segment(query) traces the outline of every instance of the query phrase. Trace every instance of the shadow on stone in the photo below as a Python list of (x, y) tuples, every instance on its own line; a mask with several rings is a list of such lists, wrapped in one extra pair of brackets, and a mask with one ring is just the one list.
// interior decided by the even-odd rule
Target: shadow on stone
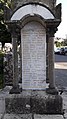
[(28, 91), (23, 91), (22, 94), (14, 94), (8, 95), (10, 96), (5, 99), (6, 109), (6, 113), (14, 113), (18, 114), (16, 113), (22, 114), (29, 113), (44, 114), (63, 114), (63, 108), (62, 104), (63, 106), (63, 101), (61, 96), (60, 95), (56, 95), (46, 94), (45, 91), (40, 91), (36, 92), (36, 91), (31, 94), (32, 93), (25, 93)]

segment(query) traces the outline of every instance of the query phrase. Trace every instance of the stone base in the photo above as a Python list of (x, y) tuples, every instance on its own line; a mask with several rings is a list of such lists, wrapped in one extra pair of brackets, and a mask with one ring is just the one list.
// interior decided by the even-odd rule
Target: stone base
[(61, 115), (43, 115), (33, 114), (33, 117), (32, 114), (16, 114), (18, 115), (14, 114), (5, 114), (3, 119), (63, 119), (65, 118)]
[(46, 91), (46, 93), (54, 95), (58, 95), (58, 90), (55, 88), (47, 88)]
[(28, 114), (32, 113), (35, 114), (33, 113), (38, 114), (61, 114), (63, 113), (62, 102), (63, 104), (62, 99), (60, 95), (56, 95), (46, 94), (46, 92), (44, 91), (26, 91), (28, 90), (24, 91), (23, 90), (22, 94), (13, 94), (6, 98), (5, 101), (6, 108), (4, 109), (6, 109), (6, 113), (22, 114)]
[(34, 119), (64, 119), (62, 115), (41, 115), (35, 114), (34, 117)]
[(18, 87), (13, 87), (10, 91), (9, 93), (12, 94), (19, 94), (21, 91), (22, 90)]

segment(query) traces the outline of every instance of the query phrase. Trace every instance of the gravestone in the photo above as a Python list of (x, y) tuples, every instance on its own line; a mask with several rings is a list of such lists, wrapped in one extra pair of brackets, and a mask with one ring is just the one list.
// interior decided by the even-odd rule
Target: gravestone
[(40, 23), (36, 22), (32, 21), (34, 22), (30, 22), (23, 27), (21, 31), (21, 36), (22, 52), (22, 88), (25, 89), (35, 89), (33, 90), (39, 89), (37, 90), (41, 89), (45, 89), (46, 87), (46, 35), (45, 31), (46, 33), (45, 29)]

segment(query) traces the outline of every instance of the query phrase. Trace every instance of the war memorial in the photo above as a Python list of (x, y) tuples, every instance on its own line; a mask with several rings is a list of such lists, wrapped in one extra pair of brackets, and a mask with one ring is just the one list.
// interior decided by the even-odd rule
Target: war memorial
[[(9, 29), (11, 33), (12, 38), (13, 54), (13, 85), (11, 90), (10, 91), (10, 95), (5, 99), (6, 113), (24, 114), (28, 114), (32, 113), (33, 116), (34, 112), (36, 114), (62, 114), (63, 112), (63, 102), (62, 98), (59, 94), (58, 90), (55, 85), (54, 62), (54, 34), (56, 33), (57, 29), (57, 28), (61, 22), (61, 4), (60, 4), (56, 6), (56, 0), (12, 0), (12, 6), (11, 10), (5, 10), (5, 19)], [(20, 44), (20, 55), (21, 61), (20, 59), (21, 67), (21, 78), (22, 82), (21, 85), (22, 85), (20, 89), (19, 83), (18, 70), (18, 55), (17, 51), (18, 41)]]

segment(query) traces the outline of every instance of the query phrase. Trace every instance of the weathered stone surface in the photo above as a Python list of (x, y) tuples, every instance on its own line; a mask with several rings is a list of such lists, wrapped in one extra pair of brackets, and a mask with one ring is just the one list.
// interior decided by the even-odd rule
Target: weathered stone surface
[(46, 107), (47, 113), (52, 114), (63, 114), (63, 105), (62, 107), (63, 102), (61, 96), (59, 95), (49, 95), (46, 101)]
[(4, 97), (0, 97), (0, 114), (3, 114), (5, 110), (5, 101)]
[(63, 113), (62, 106), (62, 98), (58, 95), (49, 95), (46, 99), (46, 95), (44, 98), (39, 97), (41, 98), (35, 97), (31, 98), (31, 108), (32, 112), (34, 112), (38, 114), (62, 114)]
[(17, 94), (17, 95), (15, 94), (11, 95), (5, 99), (6, 109), (6, 113), (10, 113), (8, 114), (12, 113), (17, 114), (17, 113), (22, 114), (26, 114), (27, 112), (27, 114), (31, 113), (42, 114), (47, 114), (45, 113), (50, 114), (61, 114), (63, 113), (62, 104), (62, 98), (58, 95), (46, 95), (45, 91), (28, 91), (30, 92), (26, 91), (23, 91), (22, 94)]
[(43, 26), (38, 22), (33, 21), (31, 22), (30, 22), (27, 24), (25, 26), (22, 30), (21, 36), (22, 52), (22, 88), (25, 89), (40, 90), (42, 89), (43, 91), (46, 87), (46, 32)]
[(24, 4), (35, 3), (39, 3), (43, 5), (45, 5), (51, 9), (52, 11), (53, 9), (54, 8), (56, 4), (56, 0), (50, 0), (52, 1), (48, 0), (31, 0), (33, 1), (29, 0), (22, 0), (24, 1), (20, 0), (13, 0), (15, 1), (12, 0), (13, 7), (11, 8), (16, 9), (20, 6)]
[(17, 114), (5, 114), (4, 117), (4, 119), (32, 119), (32, 115), (30, 114), (21, 114), (23, 115)]
[(16, 95), (12, 95), (8, 97), (10, 98), (6, 98), (5, 101), (6, 109), (6, 113), (12, 113), (19, 114), (30, 113), (30, 98), (28, 97), (24, 97), (20, 95), (16, 94), (18, 95), (14, 94)]
[(67, 113), (65, 111), (64, 118), (67, 119)]
[(21, 114), (23, 115), (19, 114), (5, 114), (3, 119), (64, 119), (62, 115), (41, 115), (33, 114), (33, 117), (32, 114)]
[[(5, 85), (13, 85), (13, 82), (12, 84), (13, 80), (13, 58), (12, 54), (14, 53), (11, 52), (9, 52), (5, 54), (4, 57), (4, 81)], [(18, 69), (19, 75), (18, 76), (20, 81), (21, 76), (20, 78), (20, 57), (18, 53)]]
[(62, 115), (36, 115), (35, 113), (34, 118), (35, 119), (64, 119)]
[(2, 119), (3, 115), (4, 114), (0, 114), (0, 119)]
[(13, 65), (12, 61), (13, 61), (12, 57), (12, 53), (6, 53), (4, 56), (4, 81), (5, 85), (12, 85), (13, 75)]

